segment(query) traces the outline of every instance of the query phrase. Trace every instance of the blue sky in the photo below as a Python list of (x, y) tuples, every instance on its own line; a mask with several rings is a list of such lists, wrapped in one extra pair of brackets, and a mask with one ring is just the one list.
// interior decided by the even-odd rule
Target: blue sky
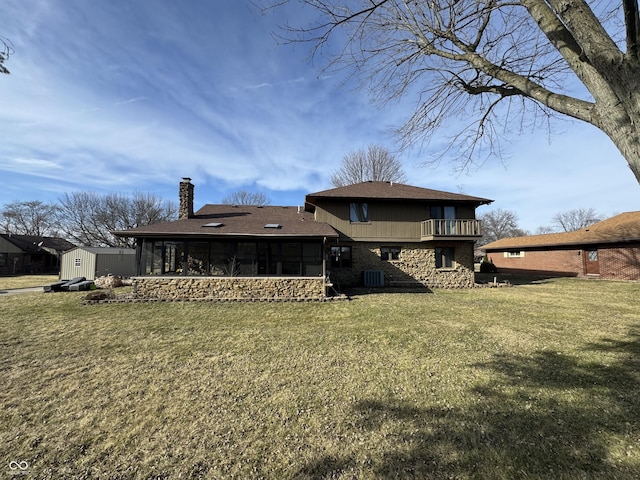
[[(227, 195), (239, 189), (264, 192), (274, 205), (302, 205), (305, 194), (330, 188), (329, 179), (347, 153), (375, 142), (395, 151), (396, 145), (390, 131), (412, 113), (414, 99), (408, 98), (382, 108), (372, 103), (367, 93), (340, 75), (322, 74), (322, 59), (308, 60), (308, 45), (278, 45), (272, 35), (282, 23), (301, 23), (310, 13), (292, 6), (263, 16), (248, 0), (187, 0), (179, 2), (160, 0), (3, 0), (0, 34), (12, 41), (15, 52), (6, 65), (13, 74), (0, 77), (0, 204), (29, 200), (54, 201), (66, 192), (84, 191), (129, 193), (138, 190), (176, 201), (180, 177), (189, 176), (195, 184), (196, 209), (204, 203), (219, 203)], [(421, 166), (433, 152), (416, 150), (399, 154), (412, 185), (469, 194), (494, 199), (494, 204), (477, 210), (479, 214), (498, 207), (516, 212), (521, 227), (532, 231), (551, 222), (553, 214), (576, 208), (593, 208), (605, 216), (640, 209), (640, 188), (624, 160), (605, 135), (586, 124), (568, 121), (557, 124), (551, 137), (543, 130), (509, 138), (504, 159), (487, 161), (481, 169), (457, 175), (445, 160), (435, 167)]]

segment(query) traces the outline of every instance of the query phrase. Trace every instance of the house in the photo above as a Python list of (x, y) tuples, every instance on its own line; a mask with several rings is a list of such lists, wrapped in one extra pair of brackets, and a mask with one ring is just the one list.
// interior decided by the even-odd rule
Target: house
[(136, 253), (135, 249), (103, 247), (77, 247), (63, 253), (61, 258), (60, 273), (60, 278), (65, 279), (70, 279), (80, 277), (84, 277), (88, 280), (95, 280), (96, 278), (110, 274), (122, 277), (132, 277), (136, 272)]
[(481, 247), (486, 253), (499, 271), (504, 273), (537, 274), (560, 276), (593, 277), (608, 279), (640, 280), (640, 210), (620, 214), (577, 231), (501, 239)]
[(316, 221), (329, 223), (339, 234), (338, 240), (329, 243), (329, 267), (331, 280), (341, 286), (417, 286), (457, 288), (474, 286), (473, 249), (474, 243), (481, 235), (480, 221), (475, 218), (476, 207), (492, 202), (488, 199), (389, 182), (369, 181), (306, 195), (305, 209), (314, 213)]
[(26, 235), (16, 235), (9, 233), (0, 235), (0, 275), (42, 274), (49, 273), (59, 273), (60, 257), (62, 252), (76, 246), (62, 238)]
[(133, 237), (137, 240), (137, 271), (134, 280), (134, 295), (147, 298), (286, 299), (321, 299), (326, 297), (329, 287), (422, 285), (427, 286), (464, 287), (473, 285), (473, 243), (481, 236), (480, 223), (475, 217), (475, 208), (492, 200), (387, 182), (367, 182), (306, 195), (304, 206), (242, 206), (205, 204), (197, 213), (193, 211), (193, 185), (188, 177), (180, 182), (179, 220), (115, 232), (116, 236)]

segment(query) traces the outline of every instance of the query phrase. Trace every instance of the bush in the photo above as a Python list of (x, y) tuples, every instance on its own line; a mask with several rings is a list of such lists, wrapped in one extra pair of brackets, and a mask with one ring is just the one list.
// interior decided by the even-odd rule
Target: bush
[(490, 258), (489, 257), (485, 255), (480, 265), (480, 272), (483, 273), (496, 273), (497, 269)]

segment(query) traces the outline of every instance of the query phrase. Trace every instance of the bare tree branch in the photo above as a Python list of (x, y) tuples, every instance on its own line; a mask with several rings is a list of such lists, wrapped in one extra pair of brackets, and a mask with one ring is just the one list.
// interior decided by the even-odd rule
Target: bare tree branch
[(58, 206), (38, 201), (24, 201), (22, 202), (15, 202), (4, 205), (0, 211), (0, 227), (4, 233), (10, 233), (20, 235), (47, 236), (58, 236), (59, 232), (56, 217), (58, 210)]
[(592, 208), (587, 209), (581, 208), (558, 213), (552, 218), (553, 226), (557, 231), (570, 232), (583, 229), (595, 223), (602, 221), (603, 217)]
[(152, 194), (148, 194), (137, 192), (130, 196), (116, 193), (101, 195), (91, 192), (76, 192), (69, 194), (65, 194), (59, 201), (58, 221), (64, 234), (76, 244), (90, 246), (135, 247), (134, 239), (117, 237), (110, 232), (129, 229), (160, 222), (174, 220), (177, 214), (177, 205), (173, 202), (165, 201)]
[[(311, 25), (284, 26), (284, 37), (293, 42), (311, 42), (313, 56), (325, 47), (333, 53), (325, 68), (346, 71), (359, 78), (375, 100), (383, 104), (408, 95), (416, 97), (416, 110), (398, 130), (403, 148), (426, 144), (437, 130), (448, 124), (447, 120), (463, 119), (467, 133), (460, 132), (450, 136), (463, 141), (461, 152), (473, 155), (493, 154), (502, 134), (526, 123), (536, 126), (547, 125), (553, 116), (570, 117), (592, 124), (608, 135), (623, 155), (640, 183), (640, 102), (640, 78), (638, 0), (624, 0), (620, 8), (614, 10), (605, 3), (589, 3), (585, 0), (385, 0), (298, 0), (318, 13)], [(572, 88), (572, 78), (580, 81), (585, 88), (578, 96)], [(618, 36), (614, 21), (626, 25), (623, 34)], [(470, 165), (474, 159), (466, 157), (461, 162)], [(339, 45), (337, 51), (330, 40), (336, 39)], [(522, 102), (504, 101), (520, 97)], [(465, 142), (474, 138), (472, 148)], [(626, 43), (626, 55), (620, 48)], [(444, 149), (451, 154), (455, 147)]]
[(4, 64), (14, 52), (12, 44), (9, 40), (5, 38), (0, 36), (0, 73), (5, 74), (10, 74), (10, 71), (6, 68)]

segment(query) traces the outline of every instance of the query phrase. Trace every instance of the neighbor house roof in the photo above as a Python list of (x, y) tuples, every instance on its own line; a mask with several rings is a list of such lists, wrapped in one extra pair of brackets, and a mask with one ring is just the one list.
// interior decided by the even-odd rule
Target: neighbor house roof
[(62, 238), (56, 237), (37, 236), (31, 235), (0, 234), (0, 236), (26, 253), (36, 253), (42, 249), (50, 252), (51, 253), (60, 253), (75, 247), (75, 245)]
[(583, 245), (589, 245), (607, 243), (619, 243), (635, 241), (640, 241), (640, 211), (623, 213), (592, 225), (586, 228), (571, 232), (504, 238), (480, 247), (481, 249), (487, 251), (560, 246)]
[(315, 204), (318, 199), (369, 199), (427, 201), (466, 202), (470, 202), (477, 205), (488, 204), (494, 201), (489, 199), (413, 186), (393, 182), (375, 181), (368, 181), (318, 192), (306, 195), (306, 203)]
[(297, 207), (285, 206), (248, 206), (220, 205), (206, 204), (192, 218), (182, 219), (171, 222), (153, 224), (122, 231), (112, 232), (116, 235), (125, 237), (184, 236), (231, 237), (235, 236), (284, 237), (338, 237), (337, 233), (331, 226), (326, 223), (315, 221), (313, 215)]

